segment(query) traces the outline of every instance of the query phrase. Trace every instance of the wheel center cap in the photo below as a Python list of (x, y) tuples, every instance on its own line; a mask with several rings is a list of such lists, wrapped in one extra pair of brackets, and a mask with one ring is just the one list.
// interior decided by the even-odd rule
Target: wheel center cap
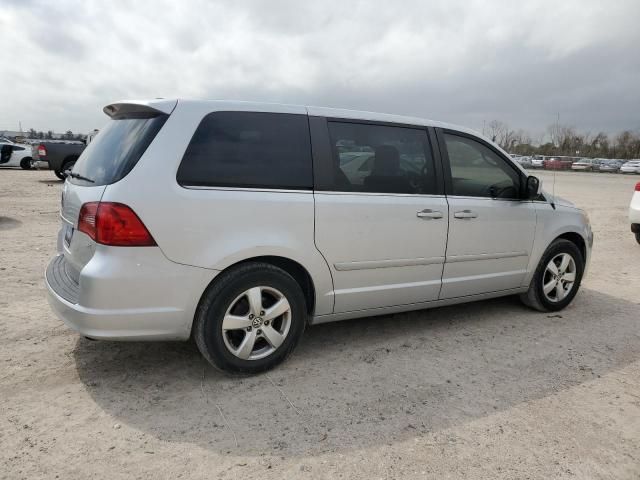
[(260, 327), (263, 323), (263, 319), (260, 317), (254, 317), (252, 321), (252, 325), (255, 329), (256, 328)]

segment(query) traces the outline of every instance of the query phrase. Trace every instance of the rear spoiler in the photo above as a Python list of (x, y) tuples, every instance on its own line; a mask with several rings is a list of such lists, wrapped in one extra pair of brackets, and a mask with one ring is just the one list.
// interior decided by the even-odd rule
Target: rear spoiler
[(103, 108), (104, 113), (113, 119), (136, 118), (150, 118), (164, 114), (168, 115), (171, 114), (177, 104), (177, 100), (168, 100), (159, 99), (148, 101), (139, 101), (135, 100), (131, 101), (127, 100), (114, 103), (108, 105)]

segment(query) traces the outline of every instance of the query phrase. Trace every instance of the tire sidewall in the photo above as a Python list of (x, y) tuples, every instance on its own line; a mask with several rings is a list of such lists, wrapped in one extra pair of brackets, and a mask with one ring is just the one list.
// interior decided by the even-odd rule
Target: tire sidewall
[[(549, 311), (556, 311), (561, 310), (569, 305), (579, 290), (584, 272), (584, 260), (580, 251), (576, 245), (570, 241), (561, 239), (554, 242), (549, 246), (543, 255), (534, 276), (534, 287), (537, 299), (544, 308)], [(562, 253), (566, 253), (572, 256), (576, 265), (576, 279), (572, 289), (568, 295), (560, 302), (553, 302), (548, 300), (543, 290), (542, 280), (548, 263), (556, 256)]]
[[(283, 361), (291, 352), (301, 337), (306, 324), (306, 307), (303, 293), (295, 279), (285, 272), (271, 265), (257, 266), (253, 268), (246, 268), (224, 273), (225, 278), (207, 292), (196, 314), (196, 342), (204, 356), (215, 366), (224, 371), (240, 373), (256, 373), (272, 368)], [(291, 325), (286, 338), (277, 350), (266, 358), (255, 360), (243, 360), (230, 353), (224, 342), (222, 331), (222, 321), (227, 310), (235, 299), (248, 289), (257, 286), (271, 287), (280, 291), (287, 299), (291, 308)]]
[(65, 172), (68, 170), (72, 169), (77, 161), (77, 159), (73, 159), (75, 160), (69, 160), (64, 163), (61, 170), (62, 175), (66, 178)]

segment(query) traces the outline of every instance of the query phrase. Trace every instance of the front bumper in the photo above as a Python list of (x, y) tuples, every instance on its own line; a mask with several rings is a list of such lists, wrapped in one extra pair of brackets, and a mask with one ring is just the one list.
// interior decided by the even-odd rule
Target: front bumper
[(166, 259), (158, 248), (99, 247), (91, 260), (84, 267), (80, 273), (79, 282), (75, 283), (65, 272), (65, 261), (62, 255), (54, 257), (47, 268), (45, 278), (49, 303), (56, 314), (70, 327), (85, 336), (96, 339), (133, 341), (146, 340), (185, 340), (189, 338), (193, 319), (199, 299), (216, 272), (211, 270), (177, 264)]

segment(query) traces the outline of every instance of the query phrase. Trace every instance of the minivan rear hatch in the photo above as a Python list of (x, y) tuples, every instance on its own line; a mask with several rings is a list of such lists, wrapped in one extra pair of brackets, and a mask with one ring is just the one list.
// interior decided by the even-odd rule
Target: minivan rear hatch
[(100, 201), (107, 186), (118, 181), (127, 175), (134, 167), (158, 133), (175, 107), (177, 101), (136, 102), (122, 102), (105, 106), (104, 111), (111, 119), (82, 153), (63, 185), (61, 212), (62, 225), (58, 239), (58, 251), (64, 255), (64, 274), (77, 284), (81, 270), (89, 262), (95, 251), (96, 243), (85, 233), (78, 231), (79, 214), (84, 203)]

